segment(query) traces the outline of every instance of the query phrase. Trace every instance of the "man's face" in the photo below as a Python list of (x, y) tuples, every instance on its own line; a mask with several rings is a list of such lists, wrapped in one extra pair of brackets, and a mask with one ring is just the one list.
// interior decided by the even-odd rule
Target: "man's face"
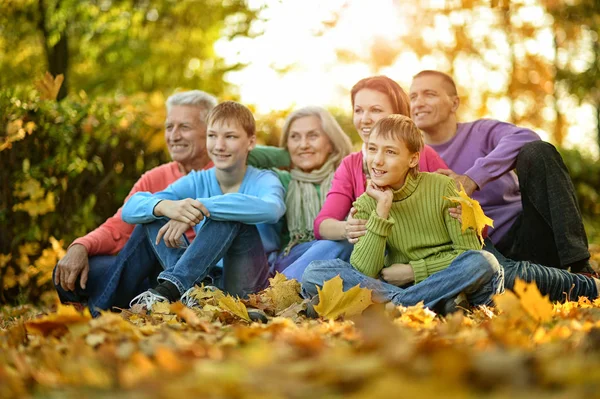
[(182, 164), (188, 171), (192, 169), (200, 169), (205, 165), (195, 165), (206, 160), (206, 124), (200, 119), (203, 113), (203, 109), (197, 106), (177, 105), (170, 108), (165, 125), (165, 136), (167, 147), (172, 159)]
[(231, 172), (241, 168), (245, 165), (249, 151), (255, 146), (256, 136), (254, 135), (249, 137), (247, 133), (236, 121), (218, 121), (208, 126), (206, 145), (208, 153), (216, 168), (225, 171)]
[(451, 116), (456, 110), (458, 104), (456, 95), (449, 95), (447, 85), (441, 77), (433, 75), (425, 75), (420, 77), (415, 78), (411, 84), (410, 93), (411, 117), (417, 126), (426, 133), (431, 132), (435, 132), (436, 128), (448, 121)]

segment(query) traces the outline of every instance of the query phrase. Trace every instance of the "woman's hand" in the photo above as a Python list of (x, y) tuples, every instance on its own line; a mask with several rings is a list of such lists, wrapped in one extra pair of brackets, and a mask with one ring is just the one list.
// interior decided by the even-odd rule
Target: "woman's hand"
[(457, 207), (453, 208), (449, 208), (449, 215), (456, 219), (460, 222), (462, 223), (462, 207), (460, 204)]
[(382, 278), (387, 282), (393, 285), (401, 287), (414, 282), (414, 272), (412, 266), (408, 264), (395, 264), (383, 269), (381, 272)]
[(195, 199), (188, 198), (183, 200), (162, 200), (154, 207), (154, 216), (165, 216), (170, 219), (185, 223), (191, 226), (193, 226), (201, 222), (205, 216), (209, 218), (210, 214), (207, 208), (199, 201)]
[(355, 219), (354, 216), (357, 211), (354, 207), (352, 207), (346, 221), (345, 228), (345, 237), (349, 243), (354, 244), (359, 241), (357, 239), (365, 235), (367, 230), (366, 227), (367, 220), (363, 219)]
[(155, 243), (157, 246), (160, 242), (161, 238), (164, 238), (165, 243), (167, 247), (172, 248), (178, 248), (184, 245), (183, 235), (192, 225), (171, 219), (159, 230)]

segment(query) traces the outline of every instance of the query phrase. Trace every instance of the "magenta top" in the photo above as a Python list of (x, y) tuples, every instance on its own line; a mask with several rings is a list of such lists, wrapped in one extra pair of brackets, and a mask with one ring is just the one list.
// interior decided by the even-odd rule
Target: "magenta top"
[[(333, 179), (332, 186), (328, 194), (325, 202), (314, 222), (314, 234), (317, 239), (321, 239), (319, 232), (319, 227), (322, 221), (326, 219), (345, 220), (348, 215), (354, 201), (366, 191), (366, 178), (363, 168), (363, 152), (355, 152), (345, 157), (336, 171)], [(435, 150), (426, 144), (420, 154), (419, 170), (427, 172), (434, 172), (439, 169), (445, 169), (449, 168)]]

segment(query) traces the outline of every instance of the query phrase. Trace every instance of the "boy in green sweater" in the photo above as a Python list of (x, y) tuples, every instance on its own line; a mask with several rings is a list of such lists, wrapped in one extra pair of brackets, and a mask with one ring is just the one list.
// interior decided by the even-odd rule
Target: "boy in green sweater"
[(316, 296), (316, 286), (338, 275), (344, 280), (344, 291), (358, 284), (373, 290), (373, 299), (378, 302), (391, 302), (397, 305), (411, 306), (423, 301), (426, 307), (445, 312), (459, 294), (464, 293), (471, 306), (491, 304), (493, 295), (503, 292), (503, 270), (493, 255), (481, 250), (481, 244), (474, 230), (461, 231), (461, 223), (449, 214), (450, 201), (443, 197), (458, 196), (454, 180), (440, 174), (418, 172), (419, 153), (423, 147), (422, 135), (410, 118), (400, 115), (391, 115), (377, 122), (371, 132), (367, 147), (367, 163), (371, 179), (368, 183), (366, 192), (357, 199), (353, 206), (358, 210), (354, 218), (367, 219), (367, 233), (355, 244), (349, 264), (340, 260), (316, 261), (309, 265), (302, 278), (304, 296)]

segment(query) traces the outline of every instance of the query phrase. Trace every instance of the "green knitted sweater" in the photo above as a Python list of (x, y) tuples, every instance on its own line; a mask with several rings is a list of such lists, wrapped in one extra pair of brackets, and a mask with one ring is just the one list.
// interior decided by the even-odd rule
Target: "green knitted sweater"
[(433, 274), (446, 268), (458, 255), (468, 250), (480, 250), (482, 246), (474, 230), (469, 229), (461, 233), (461, 223), (449, 215), (448, 209), (452, 207), (451, 202), (442, 197), (458, 195), (454, 181), (448, 177), (440, 174), (420, 172), (416, 178), (408, 175), (404, 186), (395, 192), (388, 219), (381, 219), (376, 212), (376, 201), (365, 193), (356, 200), (353, 205), (358, 211), (355, 218), (368, 220), (366, 227), (368, 232), (358, 240), (352, 253), (350, 261), (353, 266), (365, 275), (376, 278), (383, 268), (399, 263), (412, 265), (416, 284)]

